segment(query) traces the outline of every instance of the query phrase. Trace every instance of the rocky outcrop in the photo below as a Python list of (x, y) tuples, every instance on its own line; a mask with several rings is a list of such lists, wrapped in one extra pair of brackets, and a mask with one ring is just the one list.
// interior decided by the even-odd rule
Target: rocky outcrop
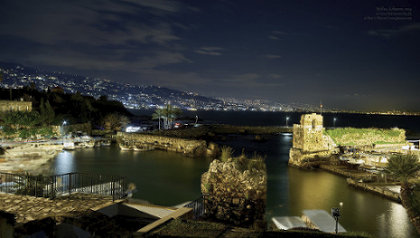
[(58, 153), (62, 151), (63, 147), (62, 145), (58, 145), (35, 143), (26, 143), (10, 146), (5, 148), (5, 153), (2, 155), (0, 155), (0, 171), (34, 171), (40, 168), (44, 164), (55, 157)]
[(247, 159), (249, 161), (239, 161), (240, 159), (230, 159), (226, 162), (215, 160), (211, 163), (208, 171), (202, 175), (201, 182), (201, 190), (204, 195), (204, 201), (206, 212), (210, 218), (241, 226), (249, 226), (264, 220), (265, 206), (266, 202), (267, 178), (264, 162)]
[(117, 136), (117, 140), (121, 148), (131, 150), (152, 150), (156, 149), (161, 150), (177, 152), (183, 153), (189, 155), (197, 155), (214, 154), (213, 150), (217, 150), (217, 146), (213, 145), (207, 146), (206, 141), (202, 140), (196, 140), (177, 138), (173, 137), (150, 135), (146, 134), (118, 132)]
[(299, 167), (314, 167), (318, 166), (324, 161), (326, 161), (333, 156), (333, 152), (328, 150), (324, 151), (312, 152), (308, 152), (297, 149), (291, 148), (289, 152), (289, 165), (291, 165)]

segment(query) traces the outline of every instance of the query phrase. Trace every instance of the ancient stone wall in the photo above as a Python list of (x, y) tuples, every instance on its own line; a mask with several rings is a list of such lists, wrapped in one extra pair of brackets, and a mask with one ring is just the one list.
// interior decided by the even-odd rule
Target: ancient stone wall
[(0, 112), (17, 111), (32, 111), (32, 102), (22, 101), (14, 101), (0, 100)]
[(266, 191), (267, 177), (265, 169), (249, 169), (242, 171), (236, 162), (230, 159), (226, 162), (215, 160), (210, 164), (208, 172), (203, 174), (201, 180), (201, 190), (204, 195), (204, 202), (207, 215), (211, 218), (223, 221), (232, 224), (244, 226), (248, 226), (252, 225), (256, 222), (264, 220), (265, 207), (266, 201)]
[(302, 150), (308, 152), (313, 152), (317, 151), (328, 150), (333, 144), (332, 140), (328, 136), (324, 135), (323, 120), (322, 115), (318, 115), (314, 113), (310, 114), (306, 114), (301, 116), (300, 124), (293, 124), (293, 148)]
[(169, 137), (152, 135), (136, 133), (117, 132), (117, 139), (118, 143), (126, 148), (130, 149), (134, 149), (138, 148), (142, 149), (156, 149), (170, 151), (179, 152), (187, 154), (204, 154), (207, 150), (207, 146), (205, 140), (194, 140), (171, 137)]

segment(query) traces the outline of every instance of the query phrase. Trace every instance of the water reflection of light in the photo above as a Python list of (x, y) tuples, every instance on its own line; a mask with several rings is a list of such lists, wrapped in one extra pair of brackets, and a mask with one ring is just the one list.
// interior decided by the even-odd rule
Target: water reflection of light
[(61, 151), (63, 152), (59, 153), (56, 159), (55, 164), (56, 173), (60, 174), (65, 173), (74, 172), (75, 170), (74, 156), (72, 152), (66, 151)]
[(393, 203), (392, 202), (390, 214), (390, 219), (386, 222), (388, 222), (388, 226), (390, 230), (388, 234), (392, 237), (404, 237), (400, 235), (405, 233), (403, 232), (407, 230), (408, 230), (408, 226), (410, 225), (410, 222), (408, 218), (407, 213), (405, 209), (401, 204)]
[(315, 209), (326, 208), (331, 207), (331, 204), (337, 204), (336, 201), (340, 194), (333, 191), (337, 191), (337, 187), (336, 180), (332, 179), (329, 174), (318, 174), (312, 173), (307, 175), (305, 179), (290, 178), (297, 184), (291, 185), (298, 187), (295, 194), (293, 194), (294, 198), (292, 198), (300, 203), (303, 209)]
[(282, 140), (285, 141), (290, 141), (292, 138), (292, 133), (281, 133), (282, 137)]

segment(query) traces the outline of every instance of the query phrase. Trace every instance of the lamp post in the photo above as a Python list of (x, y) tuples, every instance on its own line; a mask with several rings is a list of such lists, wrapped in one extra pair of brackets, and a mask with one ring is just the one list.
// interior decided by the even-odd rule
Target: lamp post
[(158, 117), (159, 123), (158, 121), (159, 127), (159, 132), (161, 129), (161, 112), (159, 108), (158, 111)]
[(332, 208), (331, 211), (331, 213), (334, 218), (336, 222), (336, 224), (335, 231), (337, 235), (338, 232), (338, 220), (340, 216), (340, 212), (339, 208)]
[(65, 119), (62, 124), (62, 129), (63, 133), (62, 140), (64, 146), (65, 129), (64, 127), (67, 123), (67, 122)]
[(288, 127), (288, 120), (290, 119), (287, 115), (285, 121), (286, 119), (286, 127)]
[(337, 119), (335, 116), (333, 119), (333, 127), (335, 128), (336, 123)]

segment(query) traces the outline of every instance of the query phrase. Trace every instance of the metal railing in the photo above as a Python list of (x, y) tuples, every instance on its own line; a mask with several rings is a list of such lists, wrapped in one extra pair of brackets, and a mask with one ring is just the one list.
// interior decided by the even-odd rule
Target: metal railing
[(0, 192), (25, 195), (29, 195), (39, 197), (53, 198), (61, 196), (70, 195), (73, 193), (96, 194), (106, 196), (112, 196), (113, 200), (122, 198), (126, 196), (125, 191), (125, 178), (120, 176), (109, 176), (96, 174), (74, 173), (70, 173), (58, 175), (44, 176), (41, 175), (37, 176), (26, 174), (16, 174), (0, 172)]
[(184, 207), (192, 208), (193, 210), (193, 219), (197, 219), (205, 215), (206, 211), (204, 201), (205, 203), (205, 195), (201, 195), (200, 197), (185, 205)]

